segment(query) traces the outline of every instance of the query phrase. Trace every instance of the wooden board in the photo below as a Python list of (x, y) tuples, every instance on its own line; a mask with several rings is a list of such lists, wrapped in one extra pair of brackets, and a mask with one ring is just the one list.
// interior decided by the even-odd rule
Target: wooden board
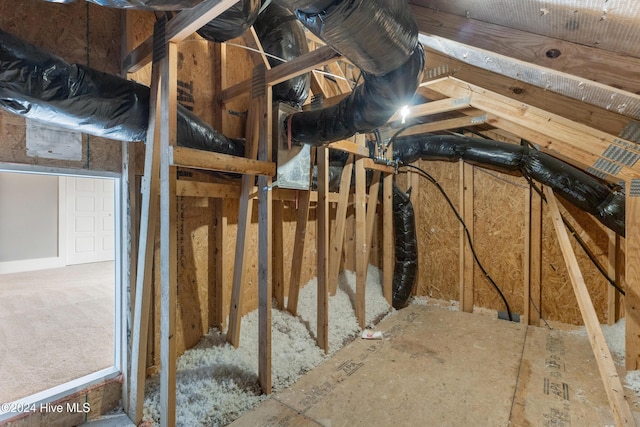
[[(563, 259), (545, 203), (543, 207), (542, 301), (542, 317), (567, 323), (581, 325), (582, 320)], [(606, 323), (607, 301), (607, 290), (608, 284), (572, 237), (572, 245), (599, 319), (600, 323)], [(586, 228), (594, 241), (603, 241), (599, 246), (607, 247), (607, 237), (600, 227), (596, 226), (595, 228)], [(578, 218), (588, 215), (570, 206), (573, 215)], [(606, 265), (606, 250), (599, 255), (600, 262)], [(566, 205), (560, 204), (561, 213)], [(586, 225), (586, 220), (579, 220)]]
[[(500, 288), (508, 302), (512, 312), (522, 314), (524, 310), (523, 304), (524, 258), (525, 212), (525, 193), (528, 193), (528, 185), (523, 178), (504, 174), (476, 167), (474, 187), (476, 192), (475, 203), (474, 245), (478, 256), (488, 273)], [(484, 277), (480, 269), (475, 267), (475, 305), (496, 310), (505, 311), (504, 303), (490, 282)]]
[[(79, 63), (112, 74), (117, 74), (119, 70), (121, 31), (120, 11), (80, 2), (66, 5), (60, 5), (39, 1), (32, 0), (19, 3), (5, 1), (0, 3), (0, 28), (61, 58), (70, 63)], [(26, 150), (26, 130), (25, 119), (0, 110), (0, 137), (3, 142), (0, 146), (0, 161), (27, 164), (118, 172), (122, 170), (121, 142), (86, 135), (82, 135), (82, 160), (62, 160), (28, 156)]]
[[(9, 421), (7, 425), (14, 427), (56, 426), (79, 425), (88, 421), (93, 420), (115, 409), (121, 404), (122, 386), (121, 379), (117, 378), (104, 381), (80, 391), (62, 399), (49, 403), (53, 408), (62, 405), (62, 412), (48, 411), (42, 411), (28, 412)], [(74, 408), (79, 408), (77, 412), (71, 411), (67, 411), (67, 404)], [(90, 410), (86, 414), (82, 411), (85, 404), (88, 404)], [(40, 409), (39, 405), (35, 405), (37, 409)]]
[(445, 307), (413, 305), (382, 321), (376, 328), (384, 333), (384, 340), (367, 340), (357, 339), (289, 388), (275, 395), (231, 424), (235, 427), (261, 425), (295, 426), (328, 425), (337, 426), (360, 425), (409, 425), (552, 426), (613, 425), (613, 420), (587, 337), (567, 330), (538, 328), (493, 319), (486, 316), (453, 311)]
[[(438, 190), (425, 179), (421, 179), (419, 190), (415, 195), (414, 210), (415, 208), (419, 261), (419, 273), (420, 281), (417, 285), (416, 294), (447, 300), (457, 300), (459, 292), (458, 281), (460, 248), (459, 243), (459, 222)], [(459, 210), (459, 167), (457, 163), (432, 161), (420, 161), (415, 163), (434, 177), (444, 189), (453, 202)]]

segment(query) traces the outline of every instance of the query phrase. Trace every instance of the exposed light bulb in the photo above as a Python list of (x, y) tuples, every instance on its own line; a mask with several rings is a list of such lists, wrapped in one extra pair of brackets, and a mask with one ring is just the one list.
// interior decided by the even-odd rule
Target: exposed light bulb
[(410, 112), (408, 105), (406, 105), (400, 108), (400, 114), (402, 118), (401, 123), (404, 124), (405, 124), (406, 119)]

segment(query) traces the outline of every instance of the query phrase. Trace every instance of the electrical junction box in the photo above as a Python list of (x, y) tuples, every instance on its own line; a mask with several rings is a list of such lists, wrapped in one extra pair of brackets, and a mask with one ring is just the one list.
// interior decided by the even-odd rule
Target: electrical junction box
[(289, 105), (280, 103), (278, 106), (277, 114), (274, 114), (276, 121), (273, 134), (277, 139), (276, 143), (277, 147), (276, 181), (272, 184), (275, 187), (302, 190), (309, 190), (311, 166), (311, 146), (306, 144), (300, 145), (291, 145), (290, 149), (284, 123), (288, 116), (299, 111), (299, 110)]

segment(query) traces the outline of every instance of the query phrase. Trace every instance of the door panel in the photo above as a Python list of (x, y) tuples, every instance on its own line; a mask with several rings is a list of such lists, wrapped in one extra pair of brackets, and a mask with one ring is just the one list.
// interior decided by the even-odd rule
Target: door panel
[(67, 226), (67, 265), (114, 260), (114, 181), (110, 179), (69, 177), (65, 177), (66, 182)]

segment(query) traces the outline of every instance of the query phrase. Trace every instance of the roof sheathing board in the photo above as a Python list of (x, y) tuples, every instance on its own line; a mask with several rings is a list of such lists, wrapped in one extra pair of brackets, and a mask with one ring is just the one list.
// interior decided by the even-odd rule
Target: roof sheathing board
[(416, 5), (507, 27), (620, 53), (640, 58), (640, 2), (633, 0), (543, 0), (510, 1), (479, 0), (411, 0), (410, 3)]

